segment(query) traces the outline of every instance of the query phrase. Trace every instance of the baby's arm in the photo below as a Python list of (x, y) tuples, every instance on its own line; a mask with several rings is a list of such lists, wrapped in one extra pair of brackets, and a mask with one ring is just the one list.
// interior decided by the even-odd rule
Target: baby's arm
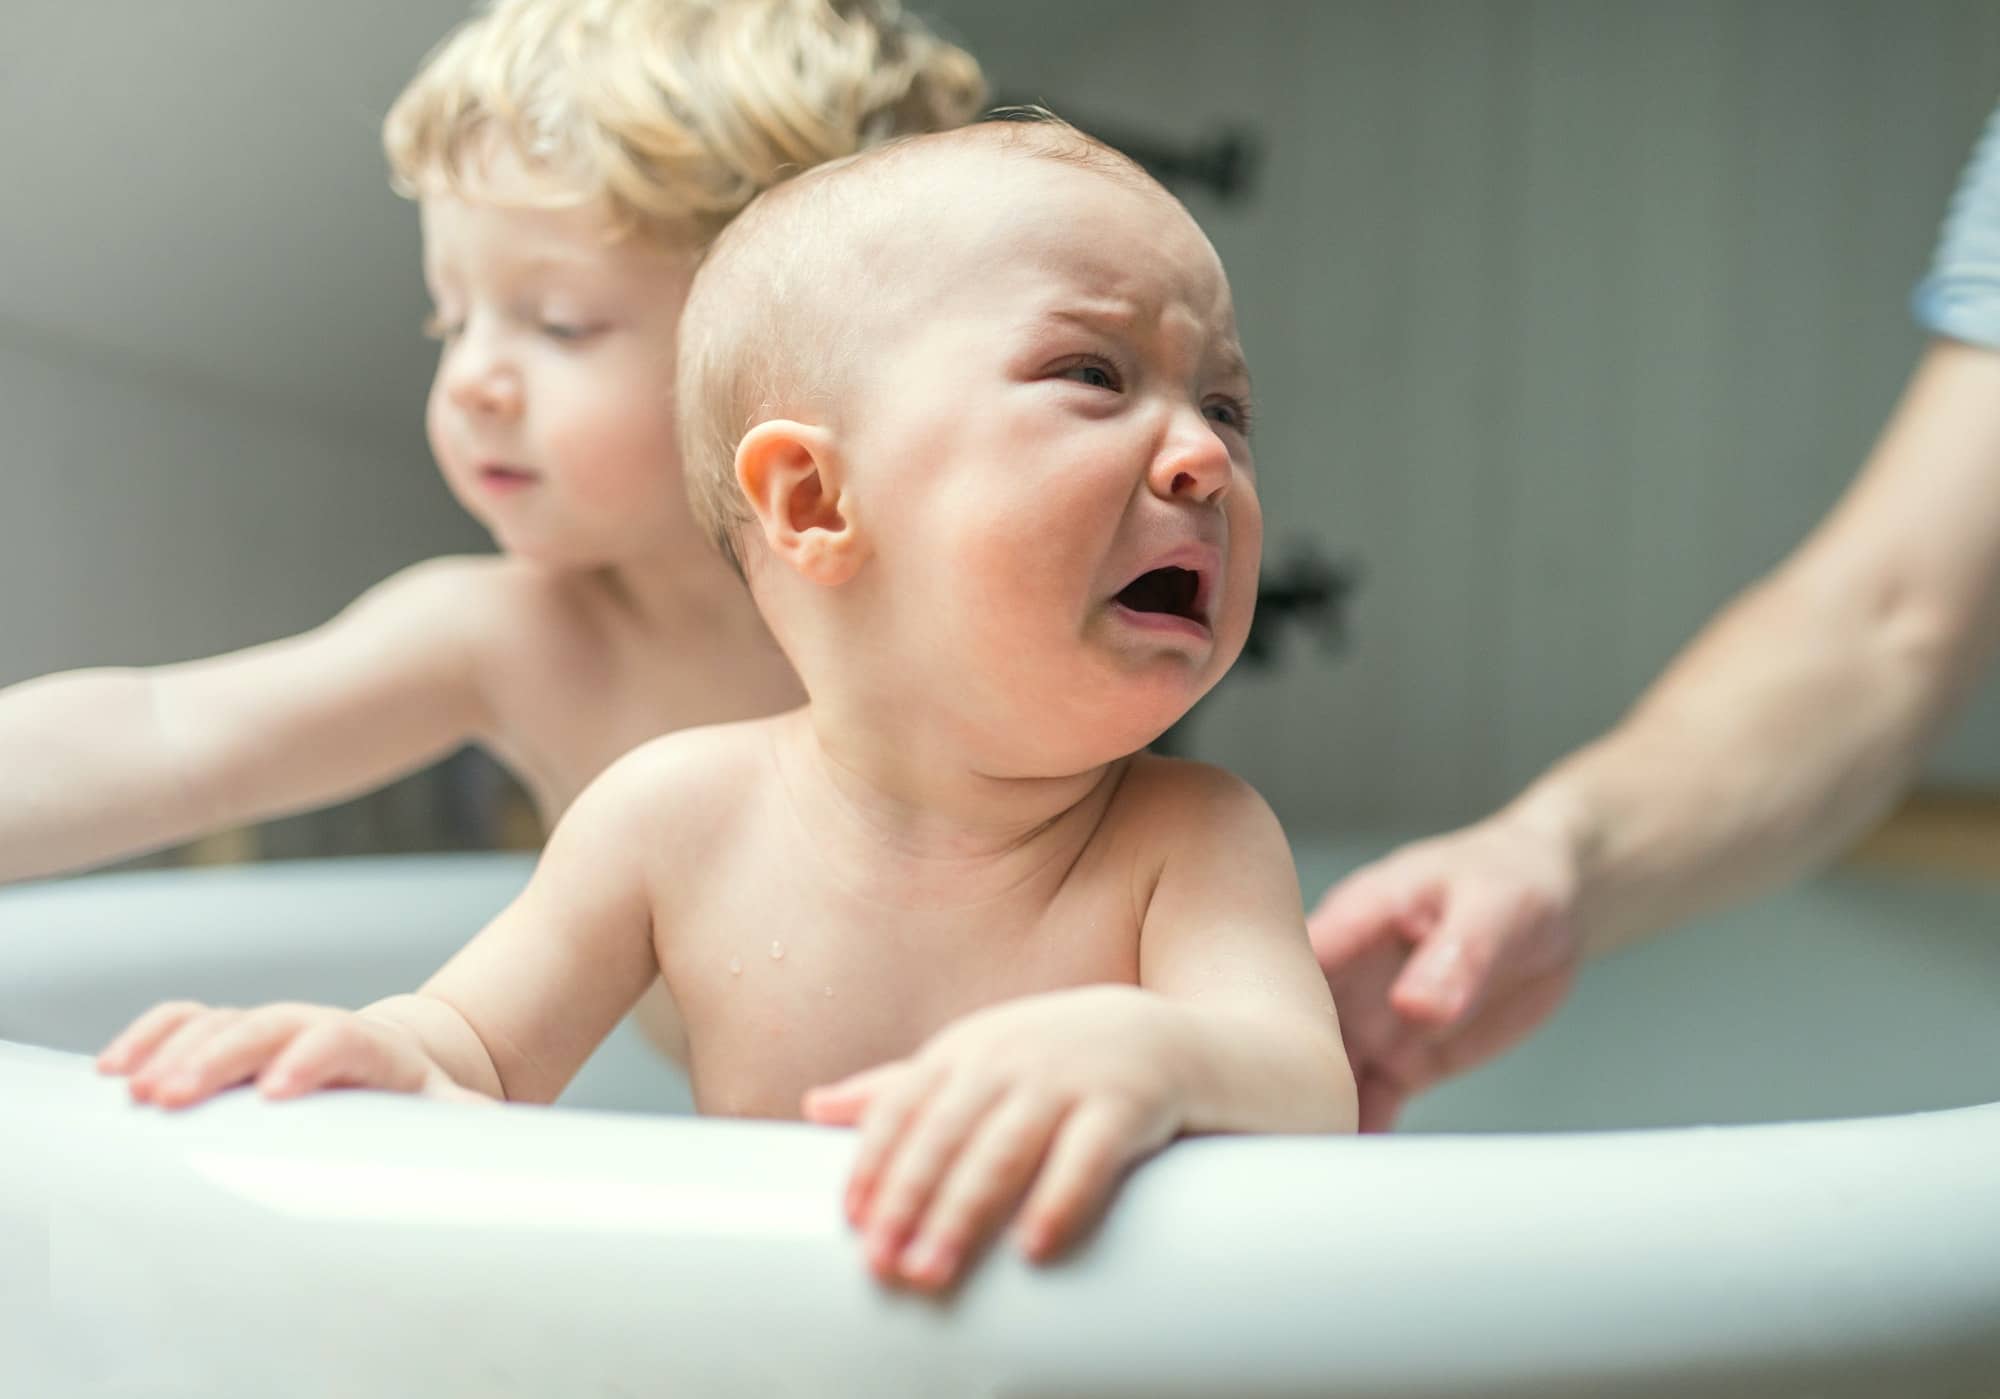
[(806, 1101), (809, 1118), (863, 1128), (845, 1206), (877, 1275), (926, 1287), (946, 1286), (1008, 1207), (1026, 1191), (1018, 1222), (1021, 1245), (1036, 1260), (1057, 1254), (1101, 1205), (1125, 1167), (1184, 1131), (1348, 1131), (1355, 1126), (1355, 1092), (1330, 997), (1307, 943), (1297, 883), (1283, 834), (1265, 804), (1243, 783), (1213, 768), (1151, 761), (1129, 777), (1121, 823), (1139, 834), (1156, 875), (1141, 929), (1141, 986), (1092, 986), (1033, 996), (988, 1008), (948, 1026), (913, 1056), (816, 1091)]
[(406, 570), (366, 593), (331, 622), (293, 638), (210, 659), (147, 670), (90, 670), (45, 677), (0, 692), (0, 878), (0, 882), (59, 872), (174, 843), (216, 829), (310, 808), (372, 789), (452, 750), (485, 724), (470, 614), (493, 565), (475, 560), (440, 560)]
[(1283, 830), (1261, 797), (1244, 782), (1217, 768), (1175, 763), (1163, 788), (1175, 807), (1159, 824), (1172, 832), (1142, 930), (1140, 983), (1182, 1012), (1184, 1132), (1294, 1132), (1353, 1131), (1357, 1120), (1355, 1088), (1332, 1001), (1307, 939), (1296, 871)]
[(287, 1097), (337, 1086), (546, 1102), (555, 1097), (658, 973), (652, 937), (651, 852), (660, 848), (658, 783), (646, 749), (617, 763), (580, 796), (556, 828), (526, 891), (415, 994), (393, 997), (356, 1012), (288, 1004), (241, 1011), (178, 1003), (157, 1008), (136, 1021), (99, 1056), (103, 1072), (129, 1075), (134, 1098), (174, 1108), (253, 1080), (268, 1097)]

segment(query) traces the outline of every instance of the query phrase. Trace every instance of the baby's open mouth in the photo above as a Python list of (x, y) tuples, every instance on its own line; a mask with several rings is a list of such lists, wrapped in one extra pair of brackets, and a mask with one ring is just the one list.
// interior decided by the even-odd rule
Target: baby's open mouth
[(1169, 615), (1206, 624), (1199, 608), (1201, 577), (1195, 570), (1169, 566), (1151, 570), (1141, 575), (1116, 595), (1116, 601), (1133, 612)]

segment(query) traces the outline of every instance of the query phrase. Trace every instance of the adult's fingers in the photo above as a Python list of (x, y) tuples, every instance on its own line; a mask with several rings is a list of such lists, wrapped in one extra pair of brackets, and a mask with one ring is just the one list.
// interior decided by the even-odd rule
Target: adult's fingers
[(1408, 1096), (1393, 1081), (1378, 1073), (1365, 1071), (1357, 1075), (1359, 1117), (1358, 1130), (1365, 1134), (1391, 1132)]
[(1456, 893), (1438, 922), (1418, 942), (1386, 998), (1401, 1016), (1436, 1027), (1450, 1026), (1474, 1009), (1503, 953), (1520, 947), (1518, 920), (1527, 911), (1518, 899), (1487, 887), (1469, 885)]
[(1378, 942), (1329, 976), (1329, 984), (1339, 1015), (1341, 1033), (1350, 1057), (1358, 1062), (1387, 1047), (1403, 1030), (1406, 1024), (1390, 1002), (1390, 991), (1408, 960), (1408, 950), (1398, 939)]
[(1435, 932), (1422, 941), (1390, 994), (1391, 1003), (1409, 1018), (1439, 1025), (1465, 1022), (1486, 1002), (1572, 963), (1576, 955), (1559, 909), (1548, 897), (1531, 887), (1490, 887), (1468, 889)]
[(1376, 864), (1351, 875), (1328, 891), (1307, 919), (1309, 939), (1322, 968), (1330, 977), (1379, 943), (1395, 937), (1408, 902), (1407, 894), (1384, 864)]
[(1463, 1072), (1493, 1058), (1525, 1038), (1556, 1010), (1574, 982), (1574, 966), (1564, 963), (1495, 993), (1461, 1025), (1440, 1032), (1414, 1028), (1394, 1047), (1376, 1056), (1367, 1068), (1397, 1097), (1397, 1105), (1443, 1079)]

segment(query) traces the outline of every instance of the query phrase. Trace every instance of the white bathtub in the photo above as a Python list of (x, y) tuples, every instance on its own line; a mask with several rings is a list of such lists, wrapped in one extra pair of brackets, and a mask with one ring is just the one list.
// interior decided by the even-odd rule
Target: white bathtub
[[(1424, 1099), (1394, 1139), (1210, 1139), (1177, 1144), (1135, 1174), (1103, 1227), (1070, 1262), (1038, 1272), (999, 1252), (947, 1303), (891, 1294), (870, 1283), (835, 1207), (850, 1139), (824, 1129), (601, 1111), (456, 1107), (352, 1093), (272, 1106), (240, 1093), (184, 1115), (136, 1109), (79, 1056), (156, 998), (365, 1000), (414, 985), (520, 886), (527, 864), (503, 857), (433, 857), (100, 877), (0, 893), (0, 1395), (411, 1398), (604, 1396), (1911, 1395), (2000, 1395), (2000, 890), (1838, 878), (1593, 967), (1566, 1013), (1527, 1050)], [(621, 1030), (571, 1089), (574, 1109), (661, 1109), (686, 1103), (677, 1078)], [(1309, 891), (1380, 846), (1353, 843), (1300, 851)]]

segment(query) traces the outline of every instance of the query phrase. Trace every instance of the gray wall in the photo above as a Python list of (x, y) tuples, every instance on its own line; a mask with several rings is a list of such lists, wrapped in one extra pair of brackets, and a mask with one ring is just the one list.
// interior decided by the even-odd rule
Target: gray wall
[[(1241, 211), (1194, 202), (1233, 271), (1260, 401), (1260, 465), (1272, 547), (1310, 533), (1366, 564), (1353, 651), (1330, 666), (1302, 647), (1277, 677), (1237, 675), (1200, 712), (1196, 746), (1251, 775), (1288, 817), (1311, 824), (1427, 826), (1476, 815), (1612, 720), (1708, 613), (1793, 545), (1856, 468), (1921, 344), (1903, 309), (1959, 166), (2000, 88), (2000, 7), (1963, 0), (1494, 0), (1490, 3), (1276, 0), (1229, 7), (1178, 0), (1147, 5), (961, 4), (948, 11), (1007, 93), (1183, 137), (1246, 121), (1270, 142), (1262, 193)], [(1990, 689), (1935, 769), (1947, 781), (2000, 781), (2000, 696)]]
[(0, 683), (81, 664), (159, 662), (248, 644), (316, 624), (390, 570), (437, 552), (485, 547), (485, 537), (452, 503), (430, 464), (420, 420), (431, 349), (416, 332), (423, 305), (414, 212), (387, 189), (375, 133), (383, 107), (460, 6), (380, 0), (329, 6), (213, 0), (75, 5), (63, 0), (6, 0), (0, 15)]
[[(1304, 536), (1366, 565), (1352, 649), (1335, 662), (1296, 646), (1276, 674), (1234, 676), (1195, 719), (1197, 750), (1240, 768), (1300, 825), (1432, 826), (1476, 814), (1613, 718), (1710, 609), (1783, 554), (1858, 465), (1920, 343), (1903, 309), (1960, 161), (2000, 86), (2000, 9), (1982, 0), (1550, 0), (957, 2), (926, 5), (984, 57), (1002, 94), (1177, 138), (1247, 123), (1269, 144), (1262, 186), (1245, 208), (1192, 200), (1232, 268), (1259, 390), (1264, 491), (1274, 554)], [(399, 83), (460, 8), (443, 0), (332, 5), (7, 0), (0, 26), (0, 535), (0, 681), (71, 663), (185, 655), (311, 624), (396, 563), (477, 540), (433, 481), (418, 426), (425, 365), (413, 216), (383, 188), (374, 124)], [(2000, 697), (1989, 691), (1935, 770), (1949, 780), (2000, 781)]]

